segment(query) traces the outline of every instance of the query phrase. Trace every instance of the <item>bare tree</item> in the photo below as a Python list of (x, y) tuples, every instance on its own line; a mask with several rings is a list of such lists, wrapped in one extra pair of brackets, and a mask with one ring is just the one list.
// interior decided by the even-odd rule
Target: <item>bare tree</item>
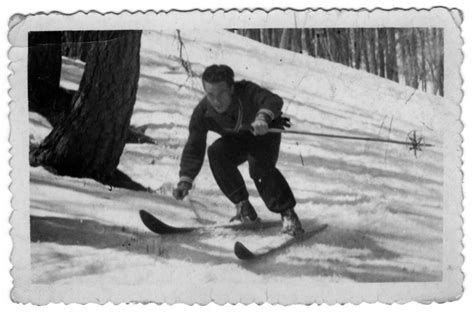
[(438, 60), (437, 65), (438, 73), (437, 80), (439, 88), (439, 93), (442, 97), (444, 94), (444, 50), (439, 48), (444, 48), (444, 30), (442, 29), (437, 29), (437, 38), (436, 45), (438, 53)]
[(140, 63), (139, 55), (141, 31), (101, 31), (96, 34), (97, 41), (93, 43), (91, 50), (87, 53), (87, 60), (84, 73), (78, 90), (74, 97), (70, 114), (55, 127), (38, 148), (32, 151), (30, 155), (30, 164), (35, 165), (42, 165), (60, 175), (68, 175), (78, 177), (89, 177), (104, 183), (113, 182), (117, 174), (117, 166), (124, 147), (137, 92)]
[(409, 38), (410, 40), (409, 48), (410, 54), (410, 61), (411, 77), (410, 84), (413, 88), (417, 89), (419, 84), (418, 53), (417, 50), (418, 45), (417, 44), (417, 39), (415, 30), (411, 30)]
[(289, 47), (290, 38), (290, 34), (291, 30), (289, 29), (283, 29), (282, 32), (279, 43), (279, 48), (286, 49), (290, 48)]
[(363, 57), (364, 62), (366, 71), (369, 72), (370, 72), (370, 65), (368, 51), (366, 33), (367, 35), (367, 31), (365, 29), (361, 29), (360, 32), (360, 36), (361, 40), (360, 44), (361, 48), (361, 53)]
[(388, 43), (387, 50), (387, 62), (386, 66), (387, 70), (387, 78), (394, 81), (399, 82), (398, 73), (397, 50), (397, 45), (395, 33), (396, 32), (394, 28), (390, 28), (386, 30), (387, 34), (387, 39)]
[(362, 49), (361, 51), (363, 41), (362, 40), (361, 36), (362, 30), (360, 29), (354, 29), (353, 32), (353, 39), (352, 43), (354, 59), (354, 65), (356, 69), (360, 69), (361, 67), (361, 57)]
[(379, 68), (378, 75), (381, 77), (386, 77), (385, 64), (385, 53), (388, 45), (387, 43), (387, 39), (386, 35), (385, 30), (384, 28), (379, 28), (380, 29), (377, 29), (378, 42), (377, 40), (378, 46), (378, 70)]
[(371, 69), (371, 73), (377, 74), (377, 67), (376, 48), (376, 42), (375, 29), (369, 29), (369, 38), (368, 42), (370, 46), (370, 57)]
[(314, 56), (314, 48), (311, 42), (311, 38), (310, 31), (309, 29), (302, 29), (301, 32), (301, 41), (302, 53), (305, 54), (309, 55)]
[(260, 29), (260, 34), (261, 42), (268, 45), (272, 43), (271, 42), (269, 35), (269, 29)]
[(420, 73), (420, 78), (422, 85), (422, 89), (423, 91), (427, 91), (427, 87), (426, 68), (426, 59), (425, 57), (426, 53), (425, 44), (426, 38), (425, 33), (425, 29), (418, 29), (417, 31), (417, 35), (419, 38), (421, 54)]

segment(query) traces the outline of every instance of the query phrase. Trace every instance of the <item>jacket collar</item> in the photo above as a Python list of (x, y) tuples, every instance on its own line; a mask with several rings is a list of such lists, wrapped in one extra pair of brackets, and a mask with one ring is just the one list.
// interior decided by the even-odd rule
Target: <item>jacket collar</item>
[[(243, 120), (243, 106), (241, 101), (239, 97), (234, 97), (231, 105), (227, 111), (223, 113), (219, 113), (211, 106), (206, 99), (206, 108), (205, 117), (212, 118), (217, 122), (221, 122), (226, 121), (226, 118), (232, 117), (236, 117), (236, 124), (232, 129), (235, 133), (241, 129)], [(224, 128), (227, 126), (221, 126)]]

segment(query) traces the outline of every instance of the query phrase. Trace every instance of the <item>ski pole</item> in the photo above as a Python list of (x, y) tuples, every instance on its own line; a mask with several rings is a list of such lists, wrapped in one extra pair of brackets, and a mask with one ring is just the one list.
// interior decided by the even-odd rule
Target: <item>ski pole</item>
[[(336, 134), (320, 133), (303, 131), (295, 130), (290, 130), (275, 128), (269, 128), (268, 132), (272, 133), (289, 134), (295, 134), (299, 135), (321, 137), (330, 138), (351, 140), (362, 141), (374, 142), (389, 143), (401, 145), (410, 146), (408, 150), (413, 150), (416, 157), (417, 151), (422, 151), (422, 147), (434, 147), (434, 144), (428, 144), (424, 142), (424, 137), (420, 136), (417, 136), (416, 131), (409, 132), (407, 137), (408, 139), (407, 141), (393, 140), (381, 138), (369, 137), (363, 137), (357, 136)], [(253, 128), (250, 126), (239, 129), (242, 131), (247, 131), (252, 132)], [(236, 131), (228, 129), (227, 132), (234, 132)]]
[(270, 128), (267, 132), (274, 133), (278, 133), (295, 134), (300, 135), (321, 137), (341, 139), (374, 142), (389, 143), (410, 146), (409, 149), (414, 151), (416, 157), (416, 151), (421, 151), (423, 147), (435, 147), (431, 144), (424, 143), (424, 138), (416, 135), (416, 131), (412, 131), (412, 132), (408, 134), (408, 141), (393, 140), (381, 138), (367, 137), (363, 137), (347, 135), (333, 134), (319, 133), (303, 131), (293, 130), (287, 130), (274, 128)]
[[(403, 145), (413, 145), (413, 141), (407, 142), (409, 141), (402, 141), (379, 138), (363, 137), (344, 135), (330, 134), (320, 133), (308, 132), (304, 131), (292, 130), (286, 130), (274, 128), (270, 128), (268, 132), (275, 133), (279, 133), (294, 134), (310, 136), (333, 138), (353, 140), (367, 141), (378, 142), (391, 143)], [(435, 145), (422, 143), (417, 146), (432, 147)], [(417, 142), (419, 139), (417, 137)]]

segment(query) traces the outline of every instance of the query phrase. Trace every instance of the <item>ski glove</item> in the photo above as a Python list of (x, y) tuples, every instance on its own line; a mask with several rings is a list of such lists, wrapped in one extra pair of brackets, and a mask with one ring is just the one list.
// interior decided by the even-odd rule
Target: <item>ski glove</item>
[(273, 120), (272, 124), (275, 128), (284, 129), (291, 127), (291, 122), (289, 117), (281, 116), (279, 116), (279, 117)]
[(264, 133), (259, 133), (255, 131), (255, 126), (254, 126), (256, 121), (259, 120), (257, 116), (257, 118), (250, 126), (242, 127), (240, 131), (248, 131), (254, 134), (255, 135), (262, 135), (268, 132), (268, 128), (275, 128), (284, 130), (291, 127), (292, 125), (289, 117), (281, 116), (273, 120), (266, 128), (262, 128), (265, 130)]
[(189, 191), (192, 187), (192, 186), (193, 185), (188, 182), (184, 181), (180, 181), (177, 185), (177, 186), (173, 191), (172, 193), (174, 198), (178, 200), (182, 200), (187, 196)]

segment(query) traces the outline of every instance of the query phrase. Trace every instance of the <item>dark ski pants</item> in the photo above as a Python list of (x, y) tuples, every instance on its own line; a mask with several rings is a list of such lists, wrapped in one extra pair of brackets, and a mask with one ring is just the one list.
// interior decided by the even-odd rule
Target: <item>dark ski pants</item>
[(245, 183), (240, 172), (237, 167), (248, 160), (250, 177), (252, 178), (259, 193), (269, 210), (276, 213), (280, 213), (295, 206), (296, 202), (292, 192), (285, 178), (276, 167), (276, 163), (278, 159), (281, 139), (281, 134), (268, 134), (260, 136), (255, 136), (250, 133), (228, 136), (224, 136), (215, 141), (212, 145), (208, 147), (208, 157), (213, 175), (218, 185), (224, 194), (235, 204), (243, 200), (247, 200), (249, 196)]

